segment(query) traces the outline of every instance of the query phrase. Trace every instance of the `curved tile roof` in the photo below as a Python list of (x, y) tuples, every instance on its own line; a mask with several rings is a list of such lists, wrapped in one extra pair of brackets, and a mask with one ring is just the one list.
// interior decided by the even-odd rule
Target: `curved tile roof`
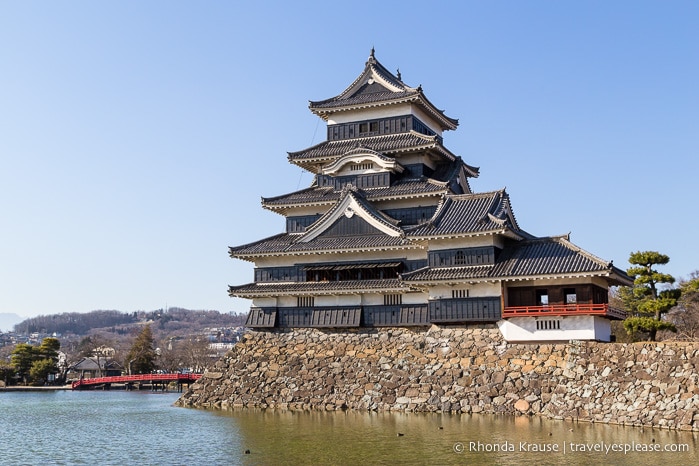
[(546, 277), (565, 275), (602, 275), (615, 285), (630, 285), (634, 282), (624, 271), (576, 246), (570, 242), (566, 236), (557, 236), (531, 239), (513, 242), (502, 251), (493, 265), (431, 268), (427, 267), (401, 275), (402, 280), (408, 283), (430, 283), (454, 280), (471, 280), (475, 279), (500, 280)]
[(467, 266), (433, 268), (427, 267), (407, 273), (401, 274), (401, 279), (406, 282), (426, 282), (445, 281), (458, 280), (481, 279), (490, 277), (494, 266), (492, 265), (479, 265), (477, 266)]
[(355, 293), (359, 291), (387, 290), (394, 291), (404, 291), (409, 288), (400, 282), (397, 278), (395, 279), (367, 280), (355, 280), (319, 282), (303, 282), (269, 283), (264, 284), (258, 283), (252, 283), (239, 286), (229, 286), (229, 295), (239, 297), (250, 297), (289, 294), (303, 294), (308, 293), (317, 294), (332, 294)]
[(504, 277), (510, 277), (569, 274), (582, 274), (602, 272), (612, 272), (624, 279), (626, 273), (613, 266), (611, 262), (607, 262), (572, 244), (567, 236), (546, 237), (522, 241), (504, 250), (496, 262), (493, 272), (493, 276)]
[(406, 232), (411, 237), (446, 236), (509, 230), (515, 232), (520, 231), (512, 214), (508, 194), (503, 190), (484, 193), (457, 195), (446, 195), (432, 219), (426, 223), (418, 226)]
[(343, 155), (358, 148), (366, 148), (380, 153), (392, 155), (396, 153), (434, 148), (451, 160), (457, 157), (449, 151), (442, 145), (438, 136), (430, 136), (414, 131), (409, 132), (389, 134), (359, 138), (325, 141), (304, 150), (288, 153), (288, 159), (293, 163), (315, 160), (322, 161)]
[[(448, 193), (449, 189), (446, 183), (423, 179), (412, 178), (401, 180), (388, 187), (366, 189), (361, 191), (367, 200), (372, 201), (406, 197), (419, 197), (428, 196), (433, 197)], [(341, 198), (341, 192), (329, 187), (312, 187), (299, 191), (276, 197), (262, 199), (263, 206), (272, 210), (288, 207), (313, 204), (333, 204)]]
[(422, 247), (403, 238), (386, 235), (367, 235), (356, 237), (318, 237), (308, 242), (296, 242), (301, 235), (284, 233), (266, 239), (240, 246), (228, 248), (231, 257), (249, 260), (254, 257), (269, 255), (314, 253), (323, 252), (331, 253), (354, 252), (364, 250), (406, 248), (420, 248)]

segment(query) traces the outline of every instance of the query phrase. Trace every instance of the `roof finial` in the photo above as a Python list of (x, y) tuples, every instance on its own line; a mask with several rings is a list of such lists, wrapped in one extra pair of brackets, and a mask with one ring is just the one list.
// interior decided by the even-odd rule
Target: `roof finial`
[(374, 46), (372, 46), (370, 54), (370, 58), (375, 58), (375, 51)]
[(399, 67), (397, 70), (397, 79), (400, 80), (401, 80), (401, 75)]

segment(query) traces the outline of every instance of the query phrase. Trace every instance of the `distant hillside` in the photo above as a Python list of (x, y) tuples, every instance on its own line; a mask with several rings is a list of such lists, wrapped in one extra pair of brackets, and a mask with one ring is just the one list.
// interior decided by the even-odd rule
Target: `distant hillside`
[(24, 319), (20, 315), (13, 313), (0, 313), (0, 331), (8, 332), (18, 323)]
[(168, 310), (142, 311), (127, 313), (114, 310), (98, 310), (85, 313), (67, 313), (48, 315), (43, 315), (23, 320), (14, 326), (16, 333), (30, 334), (35, 332), (47, 334), (76, 335), (86, 335), (98, 330), (121, 334), (128, 333), (132, 329), (140, 324), (148, 323), (152, 325), (154, 333), (175, 335), (182, 334), (195, 333), (204, 328), (240, 326), (244, 325), (246, 316), (242, 314), (223, 314), (218, 311), (204, 310), (189, 310), (181, 308), (169, 308)]
[(85, 313), (78, 313), (74, 312), (49, 315), (42, 315), (24, 320), (14, 326), (16, 332), (26, 334), (30, 334), (36, 332), (48, 334), (56, 333), (61, 334), (73, 333), (79, 335), (87, 334), (91, 330), (95, 328), (115, 327), (124, 324), (135, 323), (137, 320), (134, 314), (128, 314), (114, 310), (98, 310)]

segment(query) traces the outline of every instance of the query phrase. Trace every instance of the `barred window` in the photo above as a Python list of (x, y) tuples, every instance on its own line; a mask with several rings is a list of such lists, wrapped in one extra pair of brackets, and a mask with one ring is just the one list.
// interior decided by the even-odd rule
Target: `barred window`
[(469, 290), (467, 289), (453, 289), (452, 292), (452, 298), (468, 298), (469, 296)]
[(536, 320), (536, 330), (560, 330), (560, 319), (546, 319), (542, 320)]
[(351, 165), (351, 170), (354, 171), (371, 170), (373, 167), (373, 163), (369, 162), (370, 163), (356, 163)]
[(402, 304), (402, 295), (398, 294), (390, 294), (388, 295), (384, 295), (384, 305), (398, 305)]
[(314, 297), (312, 296), (299, 296), (297, 299), (297, 306), (300, 307), (313, 307), (314, 305)]

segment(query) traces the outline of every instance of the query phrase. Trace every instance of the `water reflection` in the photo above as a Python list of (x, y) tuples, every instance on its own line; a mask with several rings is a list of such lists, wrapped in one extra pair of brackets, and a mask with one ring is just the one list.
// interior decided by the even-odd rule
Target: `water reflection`
[[(397, 413), (331, 412), (299, 412), (268, 410), (233, 410), (229, 411), (212, 411), (217, 416), (230, 418), (242, 448), (251, 452), (241, 457), (243, 462), (249, 464), (496, 464), (529, 465), (533, 462), (542, 465), (632, 464), (636, 466), (664, 464), (694, 464), (698, 438), (696, 433), (547, 420), (539, 417)], [(644, 449), (684, 449), (683, 452), (661, 451), (622, 451), (629, 448)]]

